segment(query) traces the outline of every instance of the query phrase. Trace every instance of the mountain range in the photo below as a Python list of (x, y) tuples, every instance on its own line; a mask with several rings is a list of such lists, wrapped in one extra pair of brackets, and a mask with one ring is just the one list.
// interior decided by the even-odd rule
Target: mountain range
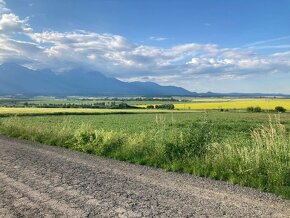
[(184, 88), (173, 86), (162, 86), (152, 82), (124, 82), (114, 78), (108, 77), (101, 73), (96, 71), (86, 71), (79, 69), (66, 72), (61, 74), (57, 74), (49, 70), (33, 70), (14, 63), (5, 63), (0, 66), (0, 96), (9, 95), (38, 96), (189, 96), (193, 94)]
[(215, 93), (211, 92), (201, 93), (191, 92), (183, 88), (174, 86), (162, 86), (156, 83), (150, 82), (124, 82), (112, 77), (108, 77), (97, 71), (87, 71), (80, 69), (72, 70), (64, 73), (58, 74), (50, 70), (33, 70), (14, 63), (5, 63), (0, 66), (0, 96), (19, 96), (19, 95), (27, 97), (40, 96), (59, 96), (63, 97), (70, 96), (133, 96), (144, 96), (148, 97), (159, 96), (181, 96), (204, 97), (271, 97), (275, 96), (290, 97), (290, 95), (279, 94), (251, 93)]

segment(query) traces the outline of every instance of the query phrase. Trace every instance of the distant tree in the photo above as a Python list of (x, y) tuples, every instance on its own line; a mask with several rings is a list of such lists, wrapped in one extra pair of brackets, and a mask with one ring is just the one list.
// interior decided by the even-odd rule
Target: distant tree
[(166, 107), (166, 109), (173, 110), (174, 108), (174, 104), (167, 104)]
[(247, 107), (247, 111), (250, 112), (262, 112), (262, 111), (261, 107), (257, 106), (258, 107)]
[(118, 107), (120, 109), (124, 109), (128, 108), (128, 105), (125, 103), (123, 102), (119, 104)]
[(150, 109), (154, 109), (154, 105), (147, 105), (147, 107), (145, 108)]
[(280, 106), (276, 106), (275, 109), (276, 112), (281, 112), (282, 113), (286, 112), (286, 109), (284, 107)]
[(173, 110), (174, 108), (174, 104), (164, 104), (160, 105), (155, 105), (155, 108), (158, 109), (164, 109)]
[(247, 107), (247, 111), (250, 112), (254, 112), (254, 107)]
[(254, 108), (254, 112), (262, 112), (261, 106), (260, 108), (259, 106)]

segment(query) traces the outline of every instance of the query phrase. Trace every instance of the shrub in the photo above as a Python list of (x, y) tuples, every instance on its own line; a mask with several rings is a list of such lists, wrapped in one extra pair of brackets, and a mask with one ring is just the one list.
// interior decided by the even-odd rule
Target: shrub
[(254, 112), (254, 107), (247, 107), (247, 111), (250, 112)]
[(254, 112), (262, 112), (261, 106), (260, 108), (259, 106), (254, 108)]
[(145, 108), (150, 109), (154, 109), (154, 105), (147, 105), (147, 107)]
[(276, 112), (281, 112), (282, 113), (286, 112), (286, 109), (284, 107), (280, 106), (276, 106), (275, 109)]
[(155, 108), (158, 109), (164, 109), (173, 110), (174, 108), (174, 104), (164, 104), (160, 105), (155, 105)]
[(250, 112), (262, 112), (262, 111), (261, 107), (257, 106), (258, 107), (247, 107), (247, 111)]

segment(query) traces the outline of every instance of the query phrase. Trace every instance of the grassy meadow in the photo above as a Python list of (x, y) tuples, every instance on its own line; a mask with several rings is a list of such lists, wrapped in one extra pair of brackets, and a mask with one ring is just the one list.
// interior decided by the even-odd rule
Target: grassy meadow
[(190, 112), (182, 110), (143, 110), (135, 109), (125, 110), (95, 109), (7, 108), (0, 108), (0, 134), (36, 141), (43, 143), (60, 146), (101, 156), (162, 168), (167, 170), (187, 173), (227, 181), (231, 183), (254, 187), (269, 192), (275, 193), (286, 198), (290, 198), (290, 113), (279, 114), (271, 113), (252, 113), (232, 111), (225, 112), (217, 111), (204, 111)]

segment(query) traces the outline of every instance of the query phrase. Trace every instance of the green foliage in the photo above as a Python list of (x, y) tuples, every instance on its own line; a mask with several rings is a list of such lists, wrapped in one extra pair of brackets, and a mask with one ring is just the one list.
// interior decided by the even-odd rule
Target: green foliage
[(208, 145), (217, 139), (214, 137), (213, 130), (213, 124), (207, 121), (205, 121), (198, 124), (192, 124), (181, 132), (177, 139), (175, 135), (175, 140), (171, 140), (166, 144), (165, 149), (166, 156), (171, 160), (182, 159), (190, 159), (203, 156), (206, 154)]
[(254, 111), (254, 107), (247, 107), (247, 111), (249, 112), (253, 112)]
[(154, 109), (154, 105), (147, 105), (147, 107), (145, 108), (150, 109)]
[(74, 149), (85, 152), (90, 153), (92, 153), (105, 156), (109, 156), (115, 151), (119, 149), (126, 141), (126, 135), (111, 131), (109, 132), (102, 130), (94, 130), (88, 126), (84, 125), (77, 129), (73, 137), (74, 142), (73, 147)]
[(282, 113), (286, 112), (286, 109), (284, 107), (280, 106), (276, 106), (275, 109), (276, 112), (281, 112)]
[(160, 105), (155, 105), (155, 109), (164, 109), (173, 110), (174, 108), (174, 104), (162, 104)]
[(206, 170), (201, 173), (204, 175), (214, 178), (226, 180), (231, 182), (254, 187), (270, 192), (274, 192), (285, 197), (290, 198), (290, 185), (289, 181), (290, 163), (290, 137), (284, 126), (280, 122), (278, 117), (274, 121), (270, 121), (268, 125), (257, 128), (251, 131), (251, 137), (243, 139), (237, 138), (232, 138), (220, 143), (213, 144), (205, 160)]
[(250, 112), (262, 112), (262, 111), (261, 107), (257, 106), (258, 107), (247, 107), (247, 111)]

